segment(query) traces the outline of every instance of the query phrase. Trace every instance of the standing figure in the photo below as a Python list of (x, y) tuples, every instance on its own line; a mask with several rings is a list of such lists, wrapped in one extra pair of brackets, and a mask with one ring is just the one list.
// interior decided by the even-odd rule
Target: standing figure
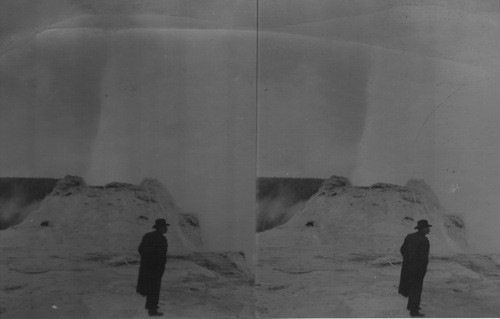
[(155, 230), (144, 235), (138, 249), (141, 256), (137, 287), (137, 293), (146, 297), (146, 303), (145, 308), (147, 309), (150, 316), (162, 316), (163, 314), (158, 311), (158, 306), (161, 282), (165, 267), (167, 255), (168, 243), (164, 235), (168, 230), (168, 225), (165, 219), (157, 219), (154, 226)]
[(407, 235), (400, 250), (403, 257), (403, 261), (400, 279), (399, 289), (399, 293), (408, 298), (407, 308), (410, 312), (411, 317), (422, 317), (425, 315), (419, 312), (420, 308), (421, 295), (423, 284), (423, 280), (427, 270), (429, 251), (430, 245), (426, 235), (430, 233), (430, 227), (433, 225), (429, 225), (427, 220), (419, 220), (415, 228), (419, 231)]

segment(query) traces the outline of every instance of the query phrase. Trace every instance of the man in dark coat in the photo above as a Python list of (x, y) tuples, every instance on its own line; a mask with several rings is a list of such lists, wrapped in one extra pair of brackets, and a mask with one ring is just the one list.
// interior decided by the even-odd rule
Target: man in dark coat
[(427, 270), (429, 251), (430, 245), (426, 235), (429, 234), (431, 225), (429, 225), (427, 220), (419, 220), (417, 226), (415, 227), (418, 231), (414, 233), (407, 235), (400, 250), (403, 257), (403, 261), (399, 287), (399, 293), (408, 298), (407, 310), (409, 310), (412, 317), (422, 317), (425, 315), (419, 312), (420, 308), (421, 295), (423, 284), (423, 280)]
[(168, 230), (168, 225), (165, 219), (157, 219), (154, 226), (155, 230), (144, 235), (138, 249), (141, 256), (137, 287), (137, 293), (146, 297), (146, 303), (145, 308), (147, 309), (150, 316), (159, 316), (164, 315), (158, 311), (158, 306), (161, 282), (165, 267), (168, 247), (168, 243), (164, 235)]

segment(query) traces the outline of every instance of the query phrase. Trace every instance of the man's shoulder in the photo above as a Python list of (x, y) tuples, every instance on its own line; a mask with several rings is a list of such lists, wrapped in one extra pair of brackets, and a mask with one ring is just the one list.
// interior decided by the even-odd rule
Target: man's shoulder
[(160, 239), (164, 239), (166, 238), (162, 235), (164, 234), (159, 233), (156, 231), (146, 233), (143, 237), (143, 239), (152, 239), (156, 240)]
[(407, 240), (418, 241), (428, 241), (428, 238), (423, 234), (417, 231), (417, 232), (412, 233), (407, 235), (406, 238)]
[(415, 233), (411, 233), (406, 236), (406, 238), (411, 239), (411, 238), (415, 238), (418, 234), (418, 232), (413, 232)]
[(143, 239), (147, 239), (151, 238), (155, 236), (155, 231), (151, 231), (153, 232), (149, 232), (143, 235)]
[(406, 239), (411, 240), (419, 240), (426, 239), (426, 237), (421, 235), (418, 231), (417, 232), (411, 233), (406, 236)]

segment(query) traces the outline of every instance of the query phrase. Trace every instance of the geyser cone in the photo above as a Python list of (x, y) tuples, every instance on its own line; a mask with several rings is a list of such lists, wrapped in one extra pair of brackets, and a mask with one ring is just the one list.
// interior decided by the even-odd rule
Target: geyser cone
[(83, 179), (72, 176), (68, 176), (57, 184), (53, 192), (43, 200), (38, 210), (32, 213), (24, 222), (8, 231), (13, 234), (23, 233), (32, 242), (42, 244), (46, 243), (74, 247), (84, 251), (107, 250), (118, 252), (135, 251), (144, 233), (153, 231), (152, 226), (157, 218), (165, 218), (171, 225), (170, 229), (166, 236), (169, 241), (169, 253), (180, 253), (201, 249), (201, 240), (199, 236), (199, 225), (195, 217), (187, 214), (181, 214), (175, 206), (171, 197), (157, 181), (146, 180), (143, 186), (115, 182), (107, 184), (103, 187), (85, 185)]
[(429, 238), (431, 242), (432, 251), (442, 251), (446, 252), (461, 251), (466, 248), (465, 227), (460, 217), (448, 215), (440, 206), (430, 187), (421, 181), (410, 181), (407, 186), (401, 186), (383, 183), (378, 183), (368, 187), (339, 186), (333, 187), (334, 183), (327, 179), (319, 192), (308, 201), (303, 210), (296, 215), (286, 224), (273, 230), (263, 233), (261, 238), (271, 245), (295, 245), (300, 246), (315, 245), (331, 245), (334, 249), (351, 252), (372, 250), (391, 251), (398, 251), (404, 237), (409, 233), (414, 232), (417, 221), (421, 219), (427, 219), (433, 225)]

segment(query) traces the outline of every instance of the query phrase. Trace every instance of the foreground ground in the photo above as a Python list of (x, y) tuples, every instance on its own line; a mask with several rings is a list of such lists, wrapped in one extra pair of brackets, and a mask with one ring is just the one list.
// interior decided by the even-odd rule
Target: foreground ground
[[(394, 253), (371, 251), (359, 253), (335, 253), (330, 246), (289, 247), (261, 247), (259, 252), (256, 279), (256, 309), (257, 317), (265, 318), (292, 317), (410, 317), (406, 307), (407, 299), (397, 293), (401, 266), (401, 257)], [(421, 305), (427, 317), (498, 317), (500, 313), (500, 255), (456, 254), (454, 255), (432, 255), (427, 274), (425, 278)]]
[[(48, 255), (33, 251), (16, 251), (3, 248), (0, 254), (0, 270), (1, 278), (0, 287), (1, 319), (18, 318), (144, 318), (148, 317), (144, 307), (145, 299), (135, 292), (138, 269), (138, 256), (134, 254), (126, 255), (116, 255), (105, 253), (86, 253), (62, 254), (52, 250)], [(161, 291), (160, 310), (164, 312), (165, 317), (186, 318), (217, 318), (254, 317), (253, 278), (246, 272), (241, 270), (237, 265), (239, 259), (229, 254), (196, 254), (183, 256), (172, 256), (168, 261)]]

